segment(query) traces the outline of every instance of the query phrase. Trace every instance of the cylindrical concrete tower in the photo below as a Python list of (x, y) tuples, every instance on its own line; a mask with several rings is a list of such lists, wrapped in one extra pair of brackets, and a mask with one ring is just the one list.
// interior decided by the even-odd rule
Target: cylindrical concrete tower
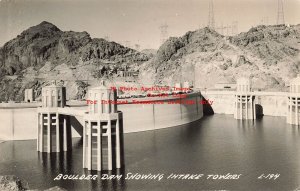
[(94, 88), (88, 91), (88, 99), (91, 101), (88, 107), (88, 113), (84, 117), (85, 122), (83, 134), (83, 168), (87, 168), (89, 170), (111, 170), (117, 168), (121, 168), (123, 161), (123, 138), (122, 117), (122, 113), (117, 111), (117, 107), (116, 102), (117, 101), (116, 90), (113, 88), (106, 87), (104, 83), (102, 82), (100, 87)]
[(289, 87), (290, 92), (288, 96), (288, 106), (287, 119), (287, 123), (292, 124), (299, 125), (299, 116), (300, 98), (300, 76), (298, 73), (298, 76), (290, 81), (290, 89)]
[(234, 118), (239, 119), (256, 119), (256, 113), (254, 99), (255, 101), (255, 97), (251, 92), (251, 83), (250, 79), (246, 78), (241, 78), (237, 80), (237, 90), (235, 96), (235, 109)]
[(42, 88), (42, 107), (59, 107), (63, 108), (66, 104), (66, 91), (65, 87), (56, 85), (51, 85)]
[[(107, 114), (112, 113), (116, 113), (117, 111), (117, 106), (115, 103), (117, 99), (117, 91), (111, 88), (106, 87), (103, 81), (102, 83), (101, 86), (91, 89), (88, 92), (88, 100), (91, 100), (95, 103), (93, 104), (89, 104), (88, 107), (88, 112), (91, 114), (96, 114), (100, 115), (105, 113)], [(96, 103), (94, 102), (95, 100), (96, 102)]]
[(251, 90), (251, 82), (249, 78), (240, 78), (238, 79), (237, 80), (237, 92), (250, 92)]
[(50, 85), (42, 88), (42, 107), (38, 108), (38, 125), (37, 130), (38, 134), (37, 139), (37, 151), (44, 152), (49, 152), (47, 153), (55, 152), (66, 151), (71, 149), (71, 131), (70, 120), (68, 115), (64, 115), (59, 112), (59, 109), (65, 107), (66, 103), (66, 91), (65, 87), (61, 86), (54, 85)]

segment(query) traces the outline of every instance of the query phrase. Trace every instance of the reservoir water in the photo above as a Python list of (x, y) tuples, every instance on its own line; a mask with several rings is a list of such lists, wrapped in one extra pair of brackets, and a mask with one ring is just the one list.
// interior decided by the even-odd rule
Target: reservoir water
[[(212, 115), (191, 124), (159, 130), (127, 134), (124, 135), (125, 165), (123, 170), (110, 173), (124, 175), (120, 180), (101, 180), (101, 173), (91, 172), (99, 176), (97, 180), (53, 180), (60, 174), (77, 175), (90, 174), (82, 168), (82, 139), (73, 139), (73, 148), (72, 152), (57, 154), (36, 153), (36, 140), (22, 141), (8, 141), (0, 144), (0, 175), (15, 175), (27, 181), (31, 189), (45, 189), (55, 186), (59, 186), (68, 190), (181, 190), (278, 190), (282, 191), (289, 190), (296, 190), (300, 185), (300, 131), (298, 127), (286, 124), (285, 117), (264, 117), (255, 121), (240, 121), (233, 119), (233, 115)], [(126, 179), (127, 173), (138, 174), (164, 175), (161, 180), (155, 179), (149, 180)], [(202, 178), (185, 180), (166, 178), (171, 174), (203, 174)], [(239, 175), (237, 179), (207, 179), (209, 175)], [(260, 178), (262, 174), (276, 174), (280, 176), (276, 179)]]

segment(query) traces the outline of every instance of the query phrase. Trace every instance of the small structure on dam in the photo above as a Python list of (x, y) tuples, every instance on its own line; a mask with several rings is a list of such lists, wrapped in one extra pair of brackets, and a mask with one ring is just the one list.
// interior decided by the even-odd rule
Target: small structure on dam
[(84, 117), (85, 124), (83, 134), (83, 168), (87, 168), (89, 170), (111, 170), (117, 168), (121, 168), (122, 160), (122, 150), (123, 146), (122, 141), (123, 132), (122, 127), (122, 112), (117, 112), (117, 103), (116, 105), (117, 97), (116, 90), (109, 88), (105, 86), (104, 82), (101, 82), (101, 86), (92, 89), (88, 91), (88, 99), (91, 101), (88, 107), (88, 113)]
[(287, 123), (297, 125), (299, 125), (299, 116), (300, 98), (300, 76), (298, 73), (298, 76), (290, 81), (290, 86), (289, 90), (290, 92), (288, 96), (288, 104), (287, 119)]
[(37, 151), (50, 153), (53, 152), (60, 152), (61, 150), (66, 151), (71, 148), (71, 141), (70, 130), (69, 115), (63, 115), (59, 114), (59, 108), (65, 107), (66, 103), (66, 88), (62, 86), (52, 85), (42, 88), (42, 107), (37, 108), (38, 114), (38, 124)]
[(33, 102), (34, 100), (34, 93), (33, 89), (25, 89), (24, 96), (24, 102)]
[(235, 96), (235, 105), (234, 118), (237, 119), (256, 119), (255, 105), (254, 100), (255, 100), (255, 96), (251, 93), (251, 83), (250, 79), (246, 78), (241, 78), (237, 80), (237, 90)]

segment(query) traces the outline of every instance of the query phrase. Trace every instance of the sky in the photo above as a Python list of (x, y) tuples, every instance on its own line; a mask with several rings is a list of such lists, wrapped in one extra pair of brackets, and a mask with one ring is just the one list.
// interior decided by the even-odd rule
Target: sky
[[(142, 49), (150, 48), (157, 49), (161, 43), (161, 35), (160, 26), (164, 24), (168, 25), (167, 35), (176, 37), (184, 35), (186, 32), (196, 30), (207, 25), (208, 21), (209, 0), (0, 0), (0, 47), (6, 42), (14, 38), (24, 30), (30, 27), (45, 21), (51, 22), (63, 31), (86, 31), (90, 34), (92, 38), (101, 38), (108, 37), (109, 40), (132, 46), (138, 43)], [(261, 24), (276, 24), (277, 12), (277, 0), (214, 0), (214, 14), (216, 26), (230, 26), (234, 21), (238, 21), (238, 32), (244, 32), (248, 30), (253, 26)], [(284, 4), (285, 22), (289, 24), (300, 24), (300, 0), (283, 0)]]

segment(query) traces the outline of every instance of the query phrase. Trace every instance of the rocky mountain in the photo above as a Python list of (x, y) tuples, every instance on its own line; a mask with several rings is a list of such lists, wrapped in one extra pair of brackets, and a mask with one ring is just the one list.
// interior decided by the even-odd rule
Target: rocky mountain
[(110, 75), (116, 75), (118, 71), (124, 68), (128, 70), (136, 70), (137, 66), (148, 59), (147, 55), (113, 42), (109, 42), (103, 39), (93, 38), (86, 32), (62, 31), (54, 25), (48, 22), (43, 22), (38, 25), (30, 28), (24, 31), (14, 39), (6, 43), (0, 50), (0, 101), (19, 100), (23, 100), (23, 93), (25, 88), (34, 88), (39, 93), (42, 86), (47, 84), (52, 80), (62, 81), (68, 87), (70, 98), (77, 98), (82, 90), (86, 85), (86, 80), (95, 80)]
[(17, 100), (23, 100), (25, 88), (33, 88), (38, 98), (42, 87), (54, 80), (67, 86), (67, 99), (79, 99), (84, 98), (88, 85), (97, 85), (101, 78), (116, 78), (119, 71), (139, 71), (139, 83), (146, 84), (163, 84), (172, 85), (179, 81), (194, 81), (197, 87), (212, 89), (216, 83), (235, 82), (238, 77), (251, 77), (254, 88), (270, 91), (286, 90), (286, 84), (299, 73), (300, 31), (300, 25), (290, 26), (281, 25), (269, 26), (260, 26), (252, 28), (248, 31), (231, 37), (222, 36), (212, 29), (205, 28), (190, 32), (181, 37), (171, 37), (157, 50), (144, 50), (140, 52), (123, 46), (114, 42), (109, 42), (103, 39), (91, 38), (87, 32), (62, 31), (53, 24), (47, 22), (43, 22), (26, 30), (0, 48), (0, 101)]
[(238, 77), (251, 77), (254, 88), (264, 90), (276, 91), (277, 90), (286, 90), (285, 86), (299, 71), (300, 33), (300, 25), (293, 26), (277, 25), (275, 26), (260, 26), (252, 28), (248, 31), (231, 37), (225, 37), (208, 28), (204, 28), (196, 31), (186, 33), (184, 36), (177, 38), (169, 38), (159, 49), (154, 57), (142, 65), (141, 69), (144, 83), (158, 83), (171, 85), (178, 81), (195, 81), (196, 86), (204, 88), (213, 88), (215, 83), (226, 82), (235, 82)]

